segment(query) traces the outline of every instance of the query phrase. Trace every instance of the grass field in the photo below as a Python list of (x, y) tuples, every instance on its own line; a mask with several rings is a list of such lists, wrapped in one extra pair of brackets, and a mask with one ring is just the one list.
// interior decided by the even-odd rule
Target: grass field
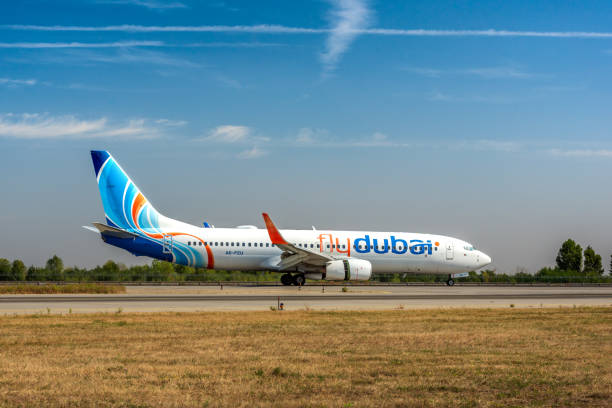
[(340, 407), (468, 407), (485, 406), (612, 407), (612, 308), (404, 310), (381, 312), (257, 312), (65, 315), (0, 316), (0, 406), (30, 406), (213, 407), (217, 406)]
[(0, 285), (0, 295), (5, 294), (80, 294), (104, 294), (125, 293), (126, 291), (125, 286), (115, 285), (105, 285), (93, 283), (86, 283), (82, 284), (70, 284), (60, 285), (52, 284), (34, 285), (30, 284), (10, 285)]

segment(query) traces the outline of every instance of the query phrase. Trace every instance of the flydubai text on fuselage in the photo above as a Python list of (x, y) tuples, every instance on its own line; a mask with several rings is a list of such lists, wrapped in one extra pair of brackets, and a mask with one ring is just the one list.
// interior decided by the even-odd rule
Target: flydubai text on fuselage
[(268, 215), (264, 214), (266, 229), (259, 229), (253, 226), (243, 226), (235, 228), (202, 228), (168, 218), (157, 212), (111, 155), (105, 151), (91, 151), (92, 159), (106, 217), (106, 224), (94, 223), (95, 229), (106, 243), (125, 249), (138, 256), (142, 255), (185, 265), (215, 269), (248, 270), (274, 270), (287, 272), (282, 281), (287, 284), (304, 282), (304, 278), (341, 280), (348, 279), (366, 280), (374, 273), (410, 273), (456, 274), (476, 269), (491, 263), (490, 258), (465, 241), (445, 236), (425, 234), (394, 232), (333, 231), (301, 230), (277, 230)]

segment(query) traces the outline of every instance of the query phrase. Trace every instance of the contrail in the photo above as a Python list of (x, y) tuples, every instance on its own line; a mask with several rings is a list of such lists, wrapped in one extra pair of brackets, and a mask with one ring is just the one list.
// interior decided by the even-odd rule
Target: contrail
[[(1, 25), (0, 29), (8, 30), (37, 31), (120, 32), (214, 32), (241, 33), (296, 34), (329, 34), (333, 29), (321, 28), (294, 27), (279, 25), (216, 25), (194, 26), (153, 26), (131, 25), (93, 26), (65, 26), (55, 25), (51, 26), (33, 25)], [(551, 38), (583, 38), (587, 39), (612, 38), (612, 32), (566, 31), (524, 31), (489, 29), (483, 30), (448, 30), (414, 29), (368, 28), (364, 29), (347, 30), (355, 34), (366, 35), (427, 37), (528, 37)]]
[(158, 41), (125, 41), (121, 42), (99, 43), (66, 42), (52, 43), (22, 43), (24, 42), (16, 43), (0, 43), (0, 48), (29, 48), (33, 49), (46, 48), (111, 48), (134, 47), (162, 47), (166, 45), (162, 42)]

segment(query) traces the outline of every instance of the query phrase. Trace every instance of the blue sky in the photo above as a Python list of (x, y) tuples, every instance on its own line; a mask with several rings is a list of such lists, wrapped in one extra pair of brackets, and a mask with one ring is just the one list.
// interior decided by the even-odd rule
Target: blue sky
[(261, 223), (260, 212), (269, 211), (280, 226), (431, 232), (461, 237), (491, 255), (498, 271), (514, 273), (520, 267), (532, 271), (553, 263), (557, 248), (567, 236), (594, 247), (608, 264), (611, 242), (612, 106), (612, 4), (604, 1), (426, 1), (392, 2), (354, 0), (281, 2), (117, 0), (3, 2), (0, 6), (0, 211), (2, 257), (23, 259), (27, 264), (39, 264), (55, 252), (68, 264), (95, 265), (112, 258), (126, 263), (146, 262), (107, 246), (79, 226), (104, 219), (88, 153), (90, 149), (109, 149), (160, 212), (199, 225), (204, 219), (218, 226)]

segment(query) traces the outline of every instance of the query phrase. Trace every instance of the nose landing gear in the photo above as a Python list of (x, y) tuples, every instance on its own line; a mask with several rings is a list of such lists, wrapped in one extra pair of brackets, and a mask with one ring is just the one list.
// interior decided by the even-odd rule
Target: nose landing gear
[(451, 275), (450, 274), (446, 282), (447, 286), (453, 286), (455, 284), (454, 280), (453, 280)]

